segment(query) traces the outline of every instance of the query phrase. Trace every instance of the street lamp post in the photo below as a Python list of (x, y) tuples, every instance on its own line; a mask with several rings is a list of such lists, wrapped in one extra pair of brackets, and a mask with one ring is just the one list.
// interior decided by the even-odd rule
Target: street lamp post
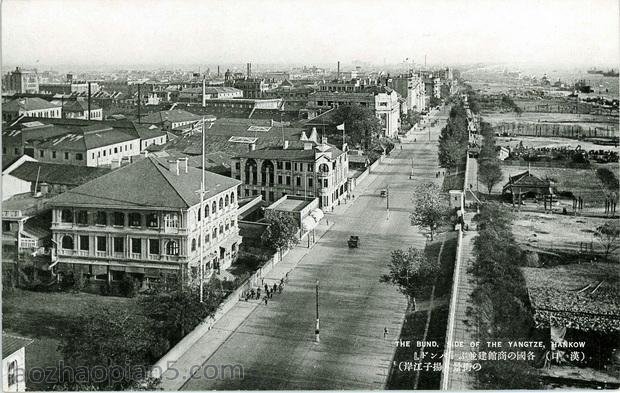
[(319, 315), (319, 282), (317, 279), (316, 284), (316, 317), (315, 338), (315, 342), (318, 343), (320, 342), (319, 329), (320, 322)]
[(389, 211), (389, 183), (386, 188), (386, 206), (388, 213)]

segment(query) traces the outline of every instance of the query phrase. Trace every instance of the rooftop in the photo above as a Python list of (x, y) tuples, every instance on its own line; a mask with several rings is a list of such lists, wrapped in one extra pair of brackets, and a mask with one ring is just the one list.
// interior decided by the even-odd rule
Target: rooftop
[(114, 144), (131, 141), (139, 138), (126, 132), (113, 128), (102, 127), (101, 129), (85, 130), (82, 133), (74, 132), (56, 136), (43, 140), (36, 144), (36, 148), (43, 149), (54, 149), (70, 151), (84, 151), (96, 148), (108, 146)]
[[(179, 174), (169, 168), (167, 160), (150, 157), (134, 162), (66, 192), (53, 199), (50, 204), (57, 206), (90, 206), (126, 208), (177, 209), (186, 209), (199, 203), (200, 199), (199, 191), (202, 177), (202, 170), (189, 166), (186, 174), (183, 163), (179, 163)], [(206, 185), (205, 198), (211, 197), (240, 184), (237, 180), (205, 171), (205, 177)]]
[(312, 202), (312, 200), (307, 200), (300, 198), (301, 199), (285, 197), (287, 198), (282, 198), (274, 203), (267, 208), (270, 209), (275, 209), (273, 210), (292, 212), (299, 211)]
[(174, 122), (197, 121), (202, 120), (202, 116), (197, 115), (184, 110), (178, 109), (174, 109), (172, 110), (162, 111), (151, 113), (141, 118), (142, 123), (160, 124), (167, 121)]
[(5, 112), (31, 111), (36, 110), (55, 109), (60, 107), (60, 105), (53, 104), (41, 98), (35, 97), (26, 97), (22, 98), (18, 98), (14, 99), (2, 104), (2, 111)]
[(79, 185), (105, 174), (111, 171), (106, 168), (61, 164), (30, 161), (26, 161), (12, 171), (10, 175), (25, 181), (54, 184), (60, 184), (72, 186)]
[(2, 358), (4, 359), (6, 358), (20, 349), (29, 345), (34, 341), (31, 339), (7, 334), (3, 332), (2, 335)]

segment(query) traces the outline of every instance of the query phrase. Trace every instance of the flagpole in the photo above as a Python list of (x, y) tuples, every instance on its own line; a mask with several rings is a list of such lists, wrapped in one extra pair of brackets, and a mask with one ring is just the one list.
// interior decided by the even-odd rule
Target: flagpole
[(205, 166), (205, 129), (204, 116), (202, 122), (202, 152), (201, 179), (200, 202), (200, 207), (198, 210), (198, 214), (203, 216), (199, 218), (201, 223), (200, 230), (200, 237), (199, 241), (200, 247), (200, 265), (199, 269), (200, 279), (200, 302), (203, 303), (204, 275), (204, 243), (205, 239), (204, 234), (204, 227), (205, 215), (203, 211), (205, 207), (204, 205), (205, 172), (204, 174)]

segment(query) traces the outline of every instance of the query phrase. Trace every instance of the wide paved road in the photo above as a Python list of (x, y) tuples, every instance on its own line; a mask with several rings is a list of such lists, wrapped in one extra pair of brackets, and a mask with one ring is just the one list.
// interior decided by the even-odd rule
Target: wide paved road
[[(275, 295), (268, 305), (257, 307), (182, 388), (186, 390), (224, 389), (381, 389), (385, 386), (394, 350), (392, 343), (398, 336), (406, 308), (406, 300), (395, 288), (379, 282), (379, 277), (384, 273), (392, 250), (411, 246), (424, 247), (425, 237), (416, 228), (410, 226), (409, 216), (413, 186), (426, 179), (435, 180), (437, 134), (442, 120), (432, 132), (432, 140), (403, 145), (402, 151), (398, 146), (367, 180), (369, 185), (355, 191), (356, 201), (327, 218), (335, 224), (309, 252), (289, 276), (289, 282), (282, 294)], [(209, 379), (201, 378), (207, 368), (241, 364), (245, 370), (243, 379)], [(314, 343), (315, 311), (315, 282), (320, 281), (320, 343)], [(379, 190), (385, 187), (390, 183), (390, 212), (386, 212), (386, 199), (379, 197)], [(360, 248), (349, 249), (346, 242), (351, 233), (360, 236)], [(414, 180), (409, 180), (412, 156), (414, 160)], [(388, 328), (388, 339), (383, 338), (384, 327)]]

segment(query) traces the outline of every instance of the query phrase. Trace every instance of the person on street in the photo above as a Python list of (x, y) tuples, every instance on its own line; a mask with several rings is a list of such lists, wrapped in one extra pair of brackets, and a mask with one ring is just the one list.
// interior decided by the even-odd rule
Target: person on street
[(388, 331), (387, 327), (384, 327), (384, 333), (383, 331), (384, 339), (386, 339), (388, 335)]
[(257, 288), (257, 292), (256, 299), (259, 300), (261, 296), (261, 289), (259, 288)]
[(264, 287), (266, 294), (269, 290), (269, 288), (268, 284), (265, 283)]
[(268, 299), (266, 295), (264, 298), (264, 302), (266, 306), (268, 303)]

